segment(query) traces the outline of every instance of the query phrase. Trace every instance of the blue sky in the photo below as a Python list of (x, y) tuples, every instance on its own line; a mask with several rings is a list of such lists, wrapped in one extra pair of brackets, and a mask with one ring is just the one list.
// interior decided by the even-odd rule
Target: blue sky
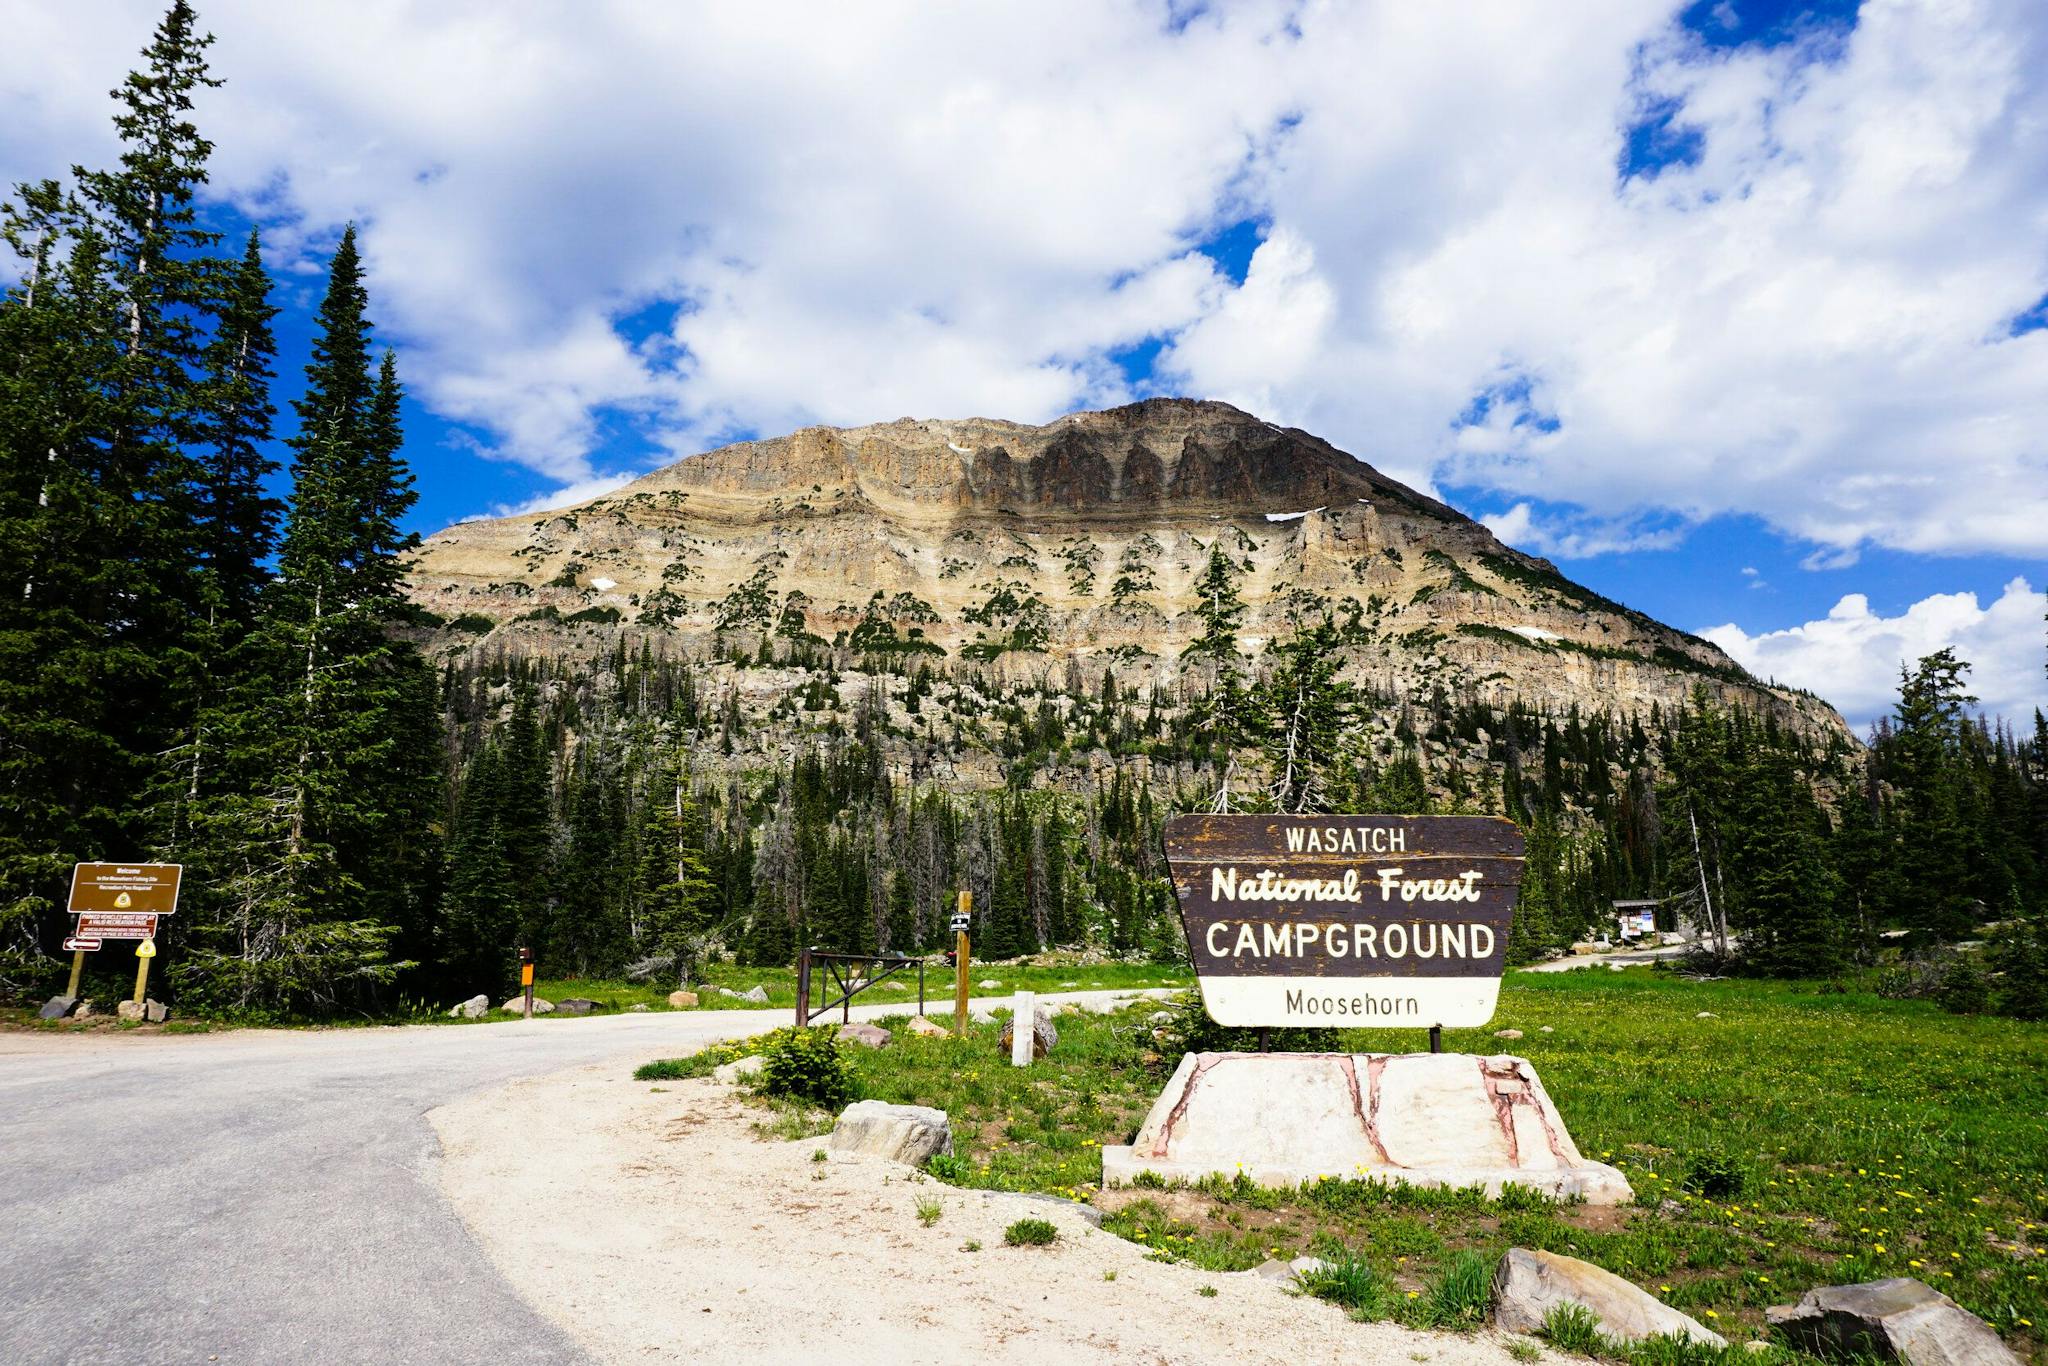
[[(2048, 573), (2048, 14), (2022, 0), (1915, 3), (1593, 0), (1572, 7), (1126, 3), (741, 13), (616, 2), (579, 11), (468, 0), (414, 9), (207, 0), (220, 89), (201, 108), (217, 150), (208, 212), (226, 232), (261, 223), (278, 279), (286, 388), (296, 380), (325, 255), (346, 220), (360, 223), (379, 333), (400, 352), (422, 533), (471, 515), (585, 497), (674, 457), (803, 424), (982, 414), (1031, 421), (1156, 393), (1216, 397), (1317, 434), (1457, 506), (1601, 592), (1714, 638), (1754, 669), (1820, 690), (1859, 722), (1881, 710), (1899, 660), (1950, 643), (1975, 660), (1985, 701), (2012, 715), (2044, 702), (2040, 588)], [(111, 154), (105, 93), (155, 21), (155, 0), (107, 0), (90, 26), (49, 5), (22, 8), (0, 62), (0, 174), (9, 182)]]

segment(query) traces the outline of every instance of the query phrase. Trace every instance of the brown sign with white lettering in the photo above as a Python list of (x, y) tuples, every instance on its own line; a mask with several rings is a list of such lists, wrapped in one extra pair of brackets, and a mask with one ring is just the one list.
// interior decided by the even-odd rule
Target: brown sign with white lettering
[(82, 912), (74, 933), (80, 939), (153, 939), (157, 933), (158, 917), (157, 913), (123, 912)]
[(1210, 1016), (1225, 1025), (1372, 1025), (1477, 1027), (1493, 1016), (1522, 869), (1523, 836), (1506, 818), (1375, 815), (1179, 815), (1166, 822), (1163, 841), (1193, 962)]
[(122, 912), (169, 914), (175, 912), (183, 866), (172, 864), (151, 864), (83, 863), (75, 865), (68, 909), (75, 914), (90, 912)]

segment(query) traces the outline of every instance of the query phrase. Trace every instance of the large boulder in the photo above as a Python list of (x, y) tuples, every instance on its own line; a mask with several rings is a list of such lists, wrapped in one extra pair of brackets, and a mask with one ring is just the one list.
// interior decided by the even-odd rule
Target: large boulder
[(582, 1016), (606, 1008), (604, 1003), (588, 998), (568, 998), (555, 1004), (555, 1009), (567, 1013)]
[(77, 999), (69, 996), (60, 995), (50, 998), (40, 1009), (37, 1016), (41, 1020), (52, 1020), (66, 1018), (77, 1005)]
[(1917, 1278), (1892, 1278), (1873, 1282), (1816, 1288), (1807, 1292), (1796, 1305), (1770, 1307), (1766, 1312), (1768, 1322), (1799, 1348), (1821, 1356), (1871, 1357), (1908, 1363), (1912, 1366), (2019, 1366), (2019, 1360), (1987, 1323)]
[(169, 1013), (168, 1008), (162, 1003), (152, 998), (147, 998), (144, 1003), (145, 1019), (151, 1023), (162, 1023), (167, 1020)]
[(952, 1138), (947, 1113), (936, 1108), (890, 1104), (872, 1100), (855, 1102), (841, 1113), (828, 1144), (832, 1151), (844, 1154), (878, 1157), (920, 1167), (934, 1155), (952, 1153)]
[(699, 1002), (699, 997), (697, 993), (686, 990), (676, 990), (668, 994), (667, 1002), (670, 1007), (679, 1009), (698, 1006)]
[(123, 1000), (117, 1003), (116, 1014), (120, 1020), (139, 1022), (144, 1018), (145, 1010), (143, 1003), (132, 1000)]
[(913, 1018), (905, 1027), (910, 1033), (928, 1037), (945, 1037), (950, 1035), (950, 1030), (925, 1016), (920, 1015)]
[[(1058, 1034), (1049, 1009), (1037, 1006), (1034, 1010), (1032, 1053), (1033, 1060), (1043, 1059), (1058, 1043)], [(1005, 1023), (1001, 1033), (1000, 1050), (1004, 1056), (1011, 1056), (1016, 1021), (1014, 1015)]]
[(766, 1005), (770, 1003), (770, 998), (765, 986), (757, 985), (741, 996), (743, 1000), (756, 1005)]
[(892, 1037), (889, 1031), (872, 1024), (861, 1022), (854, 1022), (842, 1025), (836, 1036), (839, 1041), (859, 1044), (871, 1048), (879, 1049), (887, 1045)]
[(477, 1019), (487, 1014), (491, 1008), (488, 995), (480, 994), (450, 1008), (447, 1015), (451, 1018)]
[(1626, 1341), (1639, 1341), (1656, 1336), (1683, 1336), (1707, 1345), (1726, 1346), (1723, 1338), (1628, 1281), (1590, 1263), (1551, 1252), (1515, 1248), (1505, 1254), (1494, 1276), (1495, 1326), (1505, 1331), (1536, 1334), (1550, 1310), (1561, 1305), (1578, 1305), (1592, 1313), (1606, 1337)]

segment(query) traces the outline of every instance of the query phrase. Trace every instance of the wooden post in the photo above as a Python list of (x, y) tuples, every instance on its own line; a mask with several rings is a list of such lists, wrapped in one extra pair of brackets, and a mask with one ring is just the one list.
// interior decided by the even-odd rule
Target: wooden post
[(963, 890), (959, 893), (957, 915), (961, 924), (956, 936), (956, 975), (955, 1034), (963, 1039), (967, 1036), (969, 1013), (970, 937), (964, 921), (971, 914), (972, 894), (970, 890)]
[(524, 1019), (530, 1023), (533, 1017), (535, 965), (533, 951), (529, 948), (522, 947), (519, 951), (521, 970), (521, 981)]
[(82, 972), (86, 950), (75, 950), (66, 995), (75, 1001), (78, 997), (82, 983)]

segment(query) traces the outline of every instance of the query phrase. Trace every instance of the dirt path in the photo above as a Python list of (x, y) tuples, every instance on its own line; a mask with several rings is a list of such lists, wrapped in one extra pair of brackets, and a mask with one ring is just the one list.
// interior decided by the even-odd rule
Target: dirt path
[[(668, 1082), (658, 1091), (611, 1063), (522, 1080), (461, 1099), (428, 1115), (444, 1146), (440, 1174), (447, 1195), (497, 1267), (524, 1298), (601, 1362), (697, 1359), (919, 1363), (1007, 1362), (1240, 1363), (1432, 1362), (1442, 1366), (1504, 1366), (1512, 1360), (1499, 1339), (1416, 1333), (1390, 1324), (1354, 1324), (1332, 1306), (1294, 1296), (1252, 1274), (1216, 1274), (1147, 1262), (1140, 1247), (1092, 1229), (1075, 1213), (1014, 1197), (956, 1190), (889, 1163), (812, 1159), (825, 1141), (765, 1142), (750, 1132), (754, 1111), (715, 1081)], [(1004, 1248), (1001, 1231), (1024, 1214), (1047, 1214), (1063, 1234), (1053, 1250)], [(946, 1211), (935, 1227), (920, 1227), (913, 1204), (919, 1194), (938, 1194)]]

